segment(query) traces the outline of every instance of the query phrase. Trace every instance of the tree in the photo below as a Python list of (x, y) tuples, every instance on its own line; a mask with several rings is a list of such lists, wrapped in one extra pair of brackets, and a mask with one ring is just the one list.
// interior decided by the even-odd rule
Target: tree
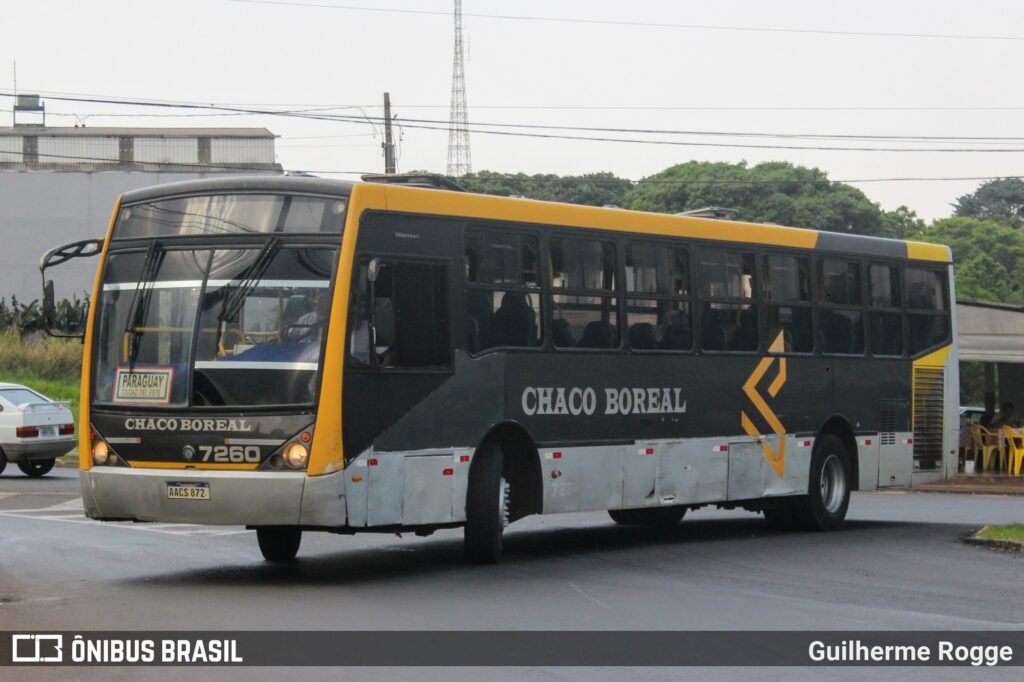
[(951, 247), (957, 274), (957, 298), (1009, 303), (1024, 303), (1024, 289), (1021, 284), (1024, 277), (1024, 235), (1013, 228), (990, 220), (964, 217), (954, 217), (935, 221), (922, 236), (926, 241), (945, 244)]
[(954, 215), (964, 217), (984, 218), (1016, 227), (1024, 227), (1024, 181), (1017, 178), (1007, 178), (989, 181), (983, 184), (973, 193), (959, 197), (954, 204)]
[(532, 199), (596, 206), (611, 205), (621, 206), (626, 193), (633, 185), (630, 181), (610, 173), (595, 173), (576, 176), (560, 176), (552, 174), (505, 174), (487, 171), (482, 171), (461, 177), (455, 180), (468, 191), (501, 196), (520, 195)]
[(738, 209), (740, 219), (755, 222), (766, 222), (838, 232), (882, 236), (898, 228), (906, 215), (896, 216), (887, 222), (880, 207), (869, 200), (863, 192), (851, 186), (832, 182), (821, 169), (796, 166), (786, 162), (767, 162), (748, 168), (745, 162), (736, 164), (692, 161), (671, 167), (642, 181), (625, 196), (625, 207), (638, 210), (675, 213), (710, 206), (717, 206)]

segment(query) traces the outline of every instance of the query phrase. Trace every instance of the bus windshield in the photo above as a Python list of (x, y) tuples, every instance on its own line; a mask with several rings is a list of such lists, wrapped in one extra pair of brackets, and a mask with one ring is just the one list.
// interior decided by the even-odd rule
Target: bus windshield
[(306, 405), (313, 403), (330, 305), (330, 282), (337, 256), (336, 246), (292, 247), (272, 239), (264, 244), (236, 248), (163, 246), (155, 242), (149, 249), (110, 254), (98, 305), (94, 397), (96, 403), (181, 407), (208, 406)]

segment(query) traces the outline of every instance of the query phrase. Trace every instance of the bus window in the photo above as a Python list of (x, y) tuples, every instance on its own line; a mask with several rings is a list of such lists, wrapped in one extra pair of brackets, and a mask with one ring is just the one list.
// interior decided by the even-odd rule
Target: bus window
[(874, 264), (869, 266), (869, 305), (870, 352), (875, 355), (898, 356), (903, 354), (903, 327), (902, 298), (900, 284), (900, 269), (893, 265), (882, 265)]
[(858, 262), (830, 259), (824, 259), (819, 262), (818, 272), (819, 302), (823, 306), (820, 310), (818, 319), (822, 353), (859, 355), (865, 352), (864, 313), (862, 308), (861, 267)]
[[(444, 265), (399, 261), (382, 261), (372, 289), (376, 348), (375, 353), (378, 366), (389, 368), (440, 368), (450, 366), (450, 352), (447, 299), (447, 269)], [(359, 334), (358, 322), (352, 334)], [(357, 338), (352, 339), (353, 346), (357, 344)]]
[(759, 348), (757, 309), (752, 303), (746, 302), (755, 297), (754, 278), (754, 259), (752, 254), (704, 249), (699, 252), (700, 293), (702, 298), (709, 299), (700, 303), (699, 312), (701, 348), (706, 351), (755, 351)]
[(689, 300), (688, 254), (685, 250), (652, 243), (629, 243), (626, 249), (626, 282), (628, 295), (626, 307), (628, 331), (627, 338), (630, 348), (635, 351), (656, 350), (689, 350), (692, 346), (692, 333)]
[(946, 272), (922, 268), (906, 268), (908, 339), (909, 350), (913, 354), (938, 346), (950, 339), (950, 327), (948, 313), (948, 286)]
[(605, 294), (615, 289), (615, 245), (609, 242), (558, 237), (550, 240), (551, 288), (567, 291), (552, 296), (552, 335), (555, 346), (559, 348), (611, 349), (620, 346), (617, 298)]
[(785, 255), (769, 255), (764, 258), (763, 278), (765, 304), (765, 346), (770, 347), (782, 335), (784, 352), (806, 353), (813, 351), (813, 329), (810, 293), (809, 259)]
[(497, 347), (538, 347), (541, 343), (541, 328), (539, 284), (540, 280), (537, 236), (529, 234), (519, 234), (489, 230), (466, 230), (466, 274), (467, 282), (466, 299), (467, 349), (474, 353)]

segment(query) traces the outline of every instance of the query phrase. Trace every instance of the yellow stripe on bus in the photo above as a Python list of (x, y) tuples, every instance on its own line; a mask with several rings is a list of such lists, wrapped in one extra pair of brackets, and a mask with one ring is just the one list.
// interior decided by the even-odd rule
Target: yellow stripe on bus
[(255, 470), (259, 464), (211, 463), (195, 463), (173, 462), (145, 461), (132, 461), (127, 463), (133, 468), (186, 470), (185, 469), (208, 470)]
[[(393, 211), (485, 219), (504, 220), (559, 226), (577, 227), (667, 236), (676, 236), (813, 249), (817, 243), (818, 231), (808, 229), (701, 218), (593, 207), (435, 190), (393, 186), (386, 186), (386, 208)], [(362, 186), (358, 185), (353, 190), (353, 198)]]
[(92, 358), (93, 332), (103, 272), (102, 266), (105, 262), (113, 230), (123, 198), (123, 193), (116, 201), (106, 233), (92, 292), (86, 325), (85, 342), (82, 365), (82, 375), (80, 387), (79, 444), (79, 457), (80, 469), (87, 470), (93, 466), (92, 456), (90, 403), (91, 403), (91, 387), (90, 383)]
[(907, 243), (907, 255), (909, 259), (947, 262), (951, 261), (949, 247), (945, 245), (908, 241)]

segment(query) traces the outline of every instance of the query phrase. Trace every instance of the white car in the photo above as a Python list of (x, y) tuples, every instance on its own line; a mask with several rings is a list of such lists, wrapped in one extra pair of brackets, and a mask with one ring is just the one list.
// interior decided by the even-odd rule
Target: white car
[(53, 468), (56, 458), (70, 452), (75, 446), (75, 428), (69, 402), (56, 402), (22, 385), (0, 382), (0, 474), (9, 462), (16, 463), (23, 473), (31, 477), (41, 477)]

